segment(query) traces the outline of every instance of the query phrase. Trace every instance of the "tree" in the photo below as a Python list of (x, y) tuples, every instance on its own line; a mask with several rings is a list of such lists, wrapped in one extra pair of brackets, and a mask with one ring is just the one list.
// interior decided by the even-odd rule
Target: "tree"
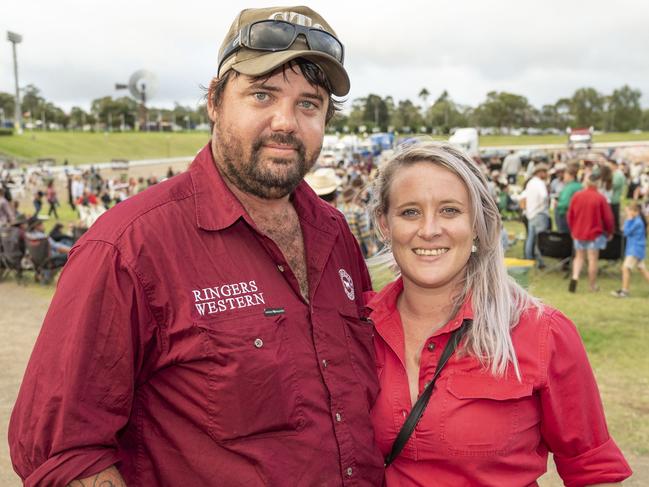
[(363, 119), (366, 103), (366, 98), (358, 98), (354, 100), (353, 99), (351, 111), (348, 118), (348, 124), (349, 130), (353, 132), (357, 131), (360, 126), (364, 124)]
[(641, 129), (644, 131), (649, 131), (649, 109), (645, 109), (642, 114), (642, 118)]
[(418, 96), (421, 100), (424, 108), (424, 110), (426, 110), (428, 106), (428, 98), (430, 94), (430, 93), (425, 87), (423, 88), (422, 88), (418, 95)]
[(640, 100), (642, 95), (640, 90), (630, 88), (627, 84), (617, 90), (616, 88), (608, 100), (606, 119), (606, 128), (610, 131), (627, 131), (639, 128), (642, 120), (642, 110), (640, 104)]
[(575, 126), (574, 120), (571, 113), (571, 103), (570, 99), (566, 98), (561, 98), (555, 103), (555, 107), (557, 115), (557, 120), (559, 124), (559, 128), (565, 129), (570, 126)]
[(387, 126), (389, 122), (387, 106), (385, 102), (380, 96), (373, 94), (369, 94), (365, 99), (365, 105), (363, 113), (363, 120), (364, 124), (374, 127), (377, 127), (384, 131), (387, 130)]
[(93, 115), (88, 113), (78, 106), (71, 107), (70, 116), (70, 120), (69, 127), (75, 129), (83, 129), (84, 125), (88, 124), (93, 125), (96, 121)]
[(399, 101), (398, 105), (392, 117), (391, 123), (397, 130), (406, 131), (418, 131), (420, 127), (424, 125), (424, 120), (419, 110), (419, 107), (415, 105), (408, 99)]
[(23, 113), (29, 113), (31, 117), (38, 117), (38, 113), (40, 108), (45, 101), (43, 97), (40, 94), (40, 90), (35, 86), (29, 83), (23, 90), (21, 102), (21, 109)]
[(128, 97), (123, 97), (115, 99), (108, 96), (92, 100), (91, 109), (91, 113), (96, 117), (96, 121), (114, 129), (121, 127), (122, 123), (127, 126), (134, 127), (137, 115), (138, 107), (136, 101)]
[(451, 127), (466, 126), (468, 122), (465, 115), (463, 115), (458, 107), (453, 101), (445, 89), (429, 109), (426, 114), (426, 123), (432, 127), (435, 132), (449, 134)]
[(2, 110), (4, 115), (2, 116), (6, 119), (13, 119), (14, 115), (15, 107), (15, 99), (14, 95), (4, 92), (0, 92), (0, 110)]
[(570, 101), (570, 113), (576, 127), (588, 127), (593, 126), (599, 128), (603, 128), (604, 112), (604, 97), (593, 88), (587, 87), (576, 90)]
[(530, 106), (526, 97), (510, 93), (492, 91), (487, 94), (487, 99), (476, 109), (476, 115), (481, 126), (502, 127), (516, 127), (525, 126), (528, 118)]

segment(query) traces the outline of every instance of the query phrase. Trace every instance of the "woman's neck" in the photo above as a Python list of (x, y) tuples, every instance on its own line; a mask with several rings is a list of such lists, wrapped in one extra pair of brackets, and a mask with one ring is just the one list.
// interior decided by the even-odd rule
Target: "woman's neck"
[(408, 281), (404, 279), (404, 288), (398, 300), (397, 305), (404, 327), (409, 326), (425, 326), (431, 333), (442, 327), (447, 321), (451, 319), (455, 306), (454, 299), (456, 295), (453, 291), (451, 286), (444, 286), (438, 289), (424, 288)]

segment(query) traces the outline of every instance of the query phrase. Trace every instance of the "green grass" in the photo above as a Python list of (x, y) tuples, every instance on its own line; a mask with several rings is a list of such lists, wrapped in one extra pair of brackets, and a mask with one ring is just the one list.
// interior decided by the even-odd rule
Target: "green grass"
[[(131, 160), (186, 156), (194, 154), (208, 141), (209, 134), (201, 132), (159, 133), (99, 133), (26, 131), (23, 135), (17, 135), (0, 137), (0, 155), (26, 162), (33, 163), (42, 158), (54, 158), (59, 165), (66, 159), (72, 164), (110, 161), (112, 159), (126, 159)], [(484, 136), (480, 138), (480, 146), (493, 146), (557, 144), (566, 144), (568, 136), (562, 135), (525, 136)], [(637, 141), (649, 140), (649, 131), (637, 134), (627, 133), (608, 133), (594, 136), (594, 142)], [(447, 137), (433, 137), (445, 141)]]
[(51, 132), (27, 131), (22, 135), (0, 137), (0, 154), (26, 162), (34, 162), (42, 158), (53, 158), (60, 166), (66, 158), (70, 164), (78, 164), (94, 162), (105, 162), (114, 159), (126, 159), (131, 160), (188, 156), (195, 154), (209, 139), (209, 134), (204, 132), (156, 133), (114, 133)]

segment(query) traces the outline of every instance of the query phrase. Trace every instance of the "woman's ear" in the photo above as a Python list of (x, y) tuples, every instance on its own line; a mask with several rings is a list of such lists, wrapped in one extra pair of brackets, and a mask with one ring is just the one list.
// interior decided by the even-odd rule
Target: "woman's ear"
[(391, 236), (387, 219), (386, 215), (383, 213), (379, 216), (378, 220), (379, 232), (385, 242), (386, 242), (391, 240)]

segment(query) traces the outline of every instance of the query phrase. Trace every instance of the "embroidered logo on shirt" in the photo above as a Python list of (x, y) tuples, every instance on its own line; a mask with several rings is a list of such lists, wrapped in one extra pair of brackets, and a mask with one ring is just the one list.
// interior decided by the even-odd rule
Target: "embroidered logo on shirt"
[(254, 280), (246, 282), (242, 282), (220, 285), (196, 290), (192, 290), (196, 309), (201, 316), (210, 315), (229, 310), (237, 309), (265, 304), (263, 292), (259, 292), (259, 288)]
[(339, 275), (345, 292), (348, 298), (353, 301), (355, 297), (354, 286), (353, 281), (351, 277), (342, 267), (339, 271)]

